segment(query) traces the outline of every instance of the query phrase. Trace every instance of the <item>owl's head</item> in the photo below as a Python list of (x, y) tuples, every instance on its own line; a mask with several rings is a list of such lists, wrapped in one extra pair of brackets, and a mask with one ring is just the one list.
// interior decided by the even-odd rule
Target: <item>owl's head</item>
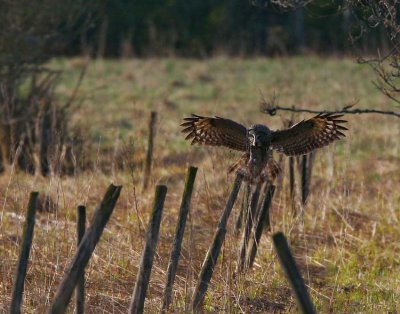
[(269, 146), (271, 142), (271, 131), (269, 128), (264, 125), (256, 124), (257, 125), (252, 125), (248, 130), (248, 142), (250, 147), (258, 147), (265, 148), (269, 147)]

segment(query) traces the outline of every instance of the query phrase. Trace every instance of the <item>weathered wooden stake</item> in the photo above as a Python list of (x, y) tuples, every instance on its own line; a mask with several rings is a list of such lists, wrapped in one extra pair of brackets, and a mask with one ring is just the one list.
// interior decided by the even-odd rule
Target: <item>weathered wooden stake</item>
[(302, 313), (307, 314), (312, 314), (316, 313), (312, 302), (304, 282), (297, 267), (294, 259), (292, 255), (286, 239), (282, 232), (279, 232), (273, 235), (273, 242), (282, 266), (294, 291), (300, 308)]
[(295, 194), (295, 177), (294, 164), (295, 160), (294, 157), (289, 157), (289, 188), (290, 194), (289, 194), (291, 205), (293, 217), (294, 216), (296, 215)]
[(169, 261), (167, 272), (167, 277), (166, 284), (164, 290), (164, 294), (163, 301), (160, 313), (164, 313), (167, 311), (172, 299), (172, 289), (174, 282), (180, 255), (182, 242), (185, 229), (186, 221), (190, 206), (190, 203), (197, 171), (197, 168), (193, 167), (189, 167), (185, 183), (185, 186), (182, 198), (178, 220), (175, 233), (175, 237), (172, 248)]
[(305, 205), (310, 191), (311, 179), (312, 172), (313, 162), (315, 158), (315, 152), (311, 152), (309, 155), (305, 155), (303, 156), (301, 165), (302, 167), (302, 171), (301, 175), (302, 181), (302, 204)]
[(301, 190), (302, 200), (302, 204), (305, 205), (307, 197), (309, 193), (308, 186), (308, 160), (309, 156), (307, 155), (303, 155), (302, 158), (301, 167), (302, 165), (301, 180)]
[(149, 182), (151, 174), (152, 165), (153, 157), (153, 150), (155, 133), (157, 117), (157, 112), (153, 111), (151, 113), (149, 125), (149, 129), (148, 144), (146, 157), (144, 170), (143, 181), (143, 190), (147, 190)]
[[(84, 312), (84, 304), (85, 274), (84, 269), (80, 278), (78, 278), (78, 282), (76, 288), (76, 313), (79, 314), (83, 314)], [(82, 205), (79, 205), (77, 211), (78, 216), (77, 225), (77, 244), (79, 248), (79, 246), (82, 240), (85, 233), (86, 225), (86, 207)]]
[(57, 290), (56, 295), (50, 308), (49, 313), (63, 313), (65, 312), (74, 290), (79, 280), (83, 275), (85, 267), (88, 263), (91, 256), (112, 213), (118, 199), (122, 186), (115, 186), (111, 184), (105, 194), (101, 203), (97, 208), (94, 213), (91, 224), (87, 231), (86, 231), (75, 256), (65, 274)]
[(266, 188), (265, 196), (258, 218), (251, 244), (249, 247), (249, 251), (247, 254), (247, 267), (252, 268), (260, 241), (262, 233), (264, 229), (270, 230), (270, 223), (269, 212), (275, 190), (275, 186), (270, 184)]
[(223, 243), (225, 238), (227, 222), (233, 207), (238, 195), (243, 178), (241, 175), (237, 174), (235, 180), (233, 187), (224, 210), (219, 221), (212, 243), (206, 255), (201, 271), (198, 282), (193, 295), (192, 303), (191, 307), (192, 307), (193, 312), (197, 312), (201, 310), (205, 295), (207, 291), (209, 283), (213, 274), (214, 269)]
[(152, 212), (146, 233), (146, 240), (142, 254), (141, 260), (132, 297), (130, 306), (129, 313), (134, 314), (143, 313), (144, 309), (144, 304), (148, 285), (152, 268), (154, 256), (158, 240), (159, 231), (166, 193), (167, 193), (167, 187), (163, 185), (158, 185), (156, 189)]
[(10, 308), (10, 313), (13, 314), (21, 313), (22, 298), (24, 289), (24, 283), (26, 275), (29, 258), (30, 250), (32, 244), (35, 221), (35, 216), (37, 204), (37, 201), (39, 193), (37, 192), (31, 192), (29, 200), (28, 205), (25, 223), (23, 231), (22, 239), (22, 243), (17, 268), (15, 276), (14, 286), (12, 296), (12, 300)]
[(243, 193), (243, 197), (241, 205), (239, 215), (238, 213), (237, 219), (235, 225), (235, 233), (237, 234), (239, 233), (241, 228), (242, 228), (242, 225), (245, 214), (247, 211), (249, 204), (249, 200), (250, 196), (251, 188), (250, 184), (247, 183), (245, 186)]
[(245, 266), (247, 249), (249, 240), (251, 233), (252, 229), (256, 222), (256, 215), (260, 193), (262, 183), (258, 183), (254, 190), (252, 194), (251, 199), (246, 215), (245, 227), (243, 233), (243, 235), (240, 247), (240, 251), (237, 264), (236, 273), (243, 271)]

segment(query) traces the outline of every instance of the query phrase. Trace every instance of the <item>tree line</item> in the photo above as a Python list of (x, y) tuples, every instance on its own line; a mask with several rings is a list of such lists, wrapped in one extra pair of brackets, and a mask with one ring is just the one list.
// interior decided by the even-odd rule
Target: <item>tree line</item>
[[(360, 21), (360, 15), (365, 14), (365, 9), (352, 6), (353, 1), (335, 0), (315, 0), (311, 1), (291, 0), (258, 0), (254, 1), (244, 0), (155, 0), (139, 1), (121, 0), (113, 1), (109, 0), (100, 2), (97, 13), (97, 23), (70, 46), (67, 53), (76, 54), (85, 51), (99, 57), (147, 57), (162, 56), (205, 57), (221, 54), (234, 56), (275, 55), (284, 55), (308, 52), (327, 54), (348, 53), (356, 49), (364, 53), (376, 52), (377, 49), (387, 49), (387, 38), (380, 26), (373, 32), (365, 32), (365, 28)], [(296, 7), (295, 3), (301, 4)]]

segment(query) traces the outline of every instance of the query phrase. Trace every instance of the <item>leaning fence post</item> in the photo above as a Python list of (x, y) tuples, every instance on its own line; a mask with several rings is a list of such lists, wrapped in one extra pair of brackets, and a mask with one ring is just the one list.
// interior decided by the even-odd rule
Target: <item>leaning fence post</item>
[(233, 207), (238, 195), (243, 178), (244, 177), (237, 173), (234, 184), (226, 205), (224, 211), (221, 216), (211, 245), (208, 250), (200, 273), (199, 279), (194, 292), (191, 306), (193, 311), (196, 312), (200, 310), (212, 276), (221, 248), (225, 238), (227, 222)]
[(143, 182), (143, 190), (147, 190), (149, 182), (151, 174), (151, 170), (153, 158), (153, 150), (155, 133), (157, 116), (157, 112), (153, 111), (151, 113), (149, 124), (149, 129), (148, 144), (145, 163), (144, 169)]
[(167, 278), (164, 290), (164, 294), (162, 306), (160, 312), (163, 313), (167, 310), (171, 302), (172, 294), (172, 289), (174, 282), (181, 250), (181, 246), (185, 229), (186, 221), (190, 206), (191, 197), (192, 195), (195, 178), (196, 178), (197, 168), (193, 167), (189, 167), (185, 183), (185, 186), (182, 198), (178, 221), (177, 223), (174, 241), (170, 256), (167, 272)]
[(105, 194), (101, 203), (94, 213), (91, 224), (84, 236), (78, 248), (77, 252), (65, 274), (58, 288), (54, 299), (49, 311), (49, 313), (63, 313), (65, 312), (72, 295), (73, 291), (79, 280), (83, 275), (84, 270), (89, 261), (90, 258), (113, 211), (121, 191), (122, 187), (120, 186), (115, 186), (111, 184)]
[(247, 255), (247, 267), (252, 268), (257, 251), (260, 241), (262, 233), (265, 228), (270, 229), (270, 225), (269, 212), (275, 190), (275, 186), (270, 184), (266, 188), (265, 198), (264, 199), (261, 210), (258, 217), (257, 223), (255, 227), (254, 236), (251, 243), (253, 243), (249, 247), (249, 252)]
[(316, 313), (316, 312), (304, 282), (297, 267), (294, 259), (292, 255), (286, 239), (282, 232), (279, 232), (273, 235), (273, 242), (282, 266), (295, 293), (300, 309), (303, 314), (312, 314)]
[(158, 185), (156, 189), (152, 212), (146, 233), (146, 242), (143, 250), (140, 264), (133, 293), (129, 311), (132, 314), (143, 313), (146, 294), (152, 268), (154, 256), (158, 240), (159, 231), (164, 203), (167, 191), (167, 187), (163, 185)]
[[(82, 275), (78, 280), (78, 282), (76, 288), (76, 313), (79, 314), (83, 314), (84, 312), (84, 297), (85, 273), (83, 269)], [(82, 205), (80, 205), (77, 209), (78, 216), (77, 225), (77, 243), (78, 247), (81, 242), (83, 237), (85, 233), (86, 223), (86, 207)]]
[(246, 215), (245, 225), (243, 233), (242, 241), (240, 246), (240, 250), (237, 265), (236, 272), (239, 272), (243, 270), (245, 265), (246, 255), (248, 244), (252, 229), (255, 224), (256, 220), (256, 215), (261, 187), (262, 183), (258, 183), (255, 189), (252, 194), (251, 199)]
[(37, 201), (39, 193), (37, 192), (31, 192), (29, 200), (28, 205), (25, 223), (23, 231), (21, 248), (15, 278), (13, 291), (12, 296), (12, 300), (10, 308), (10, 313), (16, 314), (21, 312), (22, 299), (24, 288), (24, 284), (27, 268), (29, 258), (30, 250), (32, 243), (35, 221), (35, 217)]

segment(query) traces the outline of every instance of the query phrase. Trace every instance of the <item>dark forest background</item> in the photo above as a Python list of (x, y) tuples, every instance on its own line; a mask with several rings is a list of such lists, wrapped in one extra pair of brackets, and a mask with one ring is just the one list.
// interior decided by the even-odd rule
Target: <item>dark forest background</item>
[(304, 3), (299, 1), (280, 2), (276, 1), (222, 0), (156, 0), (138, 1), (120, 0), (114, 1), (108, 0), (97, 4), (95, 23), (69, 46), (65, 53), (71, 55), (78, 54), (83, 51), (97, 57), (148, 57), (161, 56), (204, 57), (221, 54), (233, 56), (280, 55), (314, 52), (320, 54), (332, 54), (353, 52), (362, 53), (376, 53), (377, 49), (387, 50), (388, 42), (381, 25), (372, 30), (363, 23), (374, 24), (368, 20), (368, 5), (354, 1), (317, 0)]

